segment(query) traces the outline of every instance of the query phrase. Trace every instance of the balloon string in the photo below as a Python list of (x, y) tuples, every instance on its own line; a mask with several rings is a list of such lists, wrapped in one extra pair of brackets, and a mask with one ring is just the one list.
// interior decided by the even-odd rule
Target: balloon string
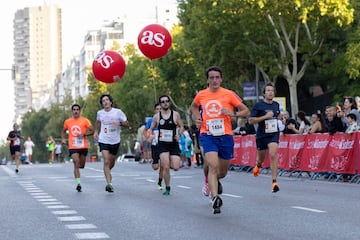
[(152, 58), (151, 60), (151, 66), (152, 72), (151, 72), (153, 84), (154, 92), (154, 103), (158, 102), (157, 101), (157, 96), (156, 83), (154, 74), (155, 70), (155, 68), (154, 63)]

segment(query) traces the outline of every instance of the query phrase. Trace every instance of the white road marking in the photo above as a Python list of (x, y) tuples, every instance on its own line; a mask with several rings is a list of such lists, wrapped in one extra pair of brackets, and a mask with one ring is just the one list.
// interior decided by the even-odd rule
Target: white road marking
[(67, 228), (70, 229), (96, 229), (97, 227), (93, 224), (69, 224), (64, 226)]
[(50, 199), (37, 199), (37, 201), (42, 202), (50, 202), (59, 201), (56, 199), (52, 198)]
[(223, 193), (222, 195), (225, 196), (236, 198), (243, 198), (243, 196), (236, 195)]
[(42, 202), (43, 205), (60, 205), (64, 203), (57, 201), (59, 202)]
[(181, 185), (177, 185), (177, 187), (186, 189), (190, 189), (192, 188), (187, 186)]
[(64, 215), (73, 214), (77, 214), (77, 211), (73, 210), (62, 210), (60, 211), (52, 211), (53, 214), (58, 215)]
[(65, 217), (58, 217), (56, 218), (60, 221), (82, 221), (87, 220), (82, 216), (67, 216)]
[(47, 206), (48, 209), (58, 209), (71, 208), (69, 206), (65, 205), (56, 205), (54, 206)]
[(75, 233), (75, 236), (79, 239), (98, 239), (111, 238), (105, 233), (101, 232), (95, 233), (97, 232), (92, 233), (92, 232), (90, 233)]
[(47, 195), (39, 195), (37, 196), (32, 196), (36, 199), (40, 199), (53, 198), (53, 196)]
[(326, 211), (315, 209), (303, 207), (297, 206), (292, 206), (292, 208), (303, 210), (317, 213), (325, 213)]

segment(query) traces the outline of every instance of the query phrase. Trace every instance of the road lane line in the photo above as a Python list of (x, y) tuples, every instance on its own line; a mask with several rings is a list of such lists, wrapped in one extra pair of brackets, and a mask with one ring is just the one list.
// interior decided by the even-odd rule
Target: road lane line
[(192, 188), (187, 186), (181, 185), (177, 185), (177, 187), (186, 189), (190, 189)]
[(77, 211), (73, 210), (62, 210), (60, 211), (52, 211), (53, 214), (58, 215), (64, 215), (73, 214), (77, 214)]
[(87, 229), (96, 229), (97, 227), (93, 224), (69, 224), (65, 225), (65, 227), (72, 230)]
[(302, 210), (313, 212), (318, 213), (325, 213), (326, 211), (315, 209), (305, 207), (297, 206), (292, 206), (292, 208)]
[(95, 233), (97, 232), (92, 233), (92, 232), (90, 233), (75, 233), (75, 236), (79, 239), (100, 239), (111, 238), (105, 233), (101, 232)]
[(225, 196), (236, 198), (243, 198), (243, 196), (236, 195), (223, 193), (222, 195)]
[(58, 217), (56, 218), (60, 221), (82, 221), (87, 220), (82, 216), (67, 216), (65, 217)]

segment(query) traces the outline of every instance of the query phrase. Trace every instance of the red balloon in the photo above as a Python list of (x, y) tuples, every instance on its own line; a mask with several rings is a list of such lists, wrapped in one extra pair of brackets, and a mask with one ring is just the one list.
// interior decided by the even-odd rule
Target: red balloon
[(172, 43), (172, 38), (169, 32), (166, 28), (161, 25), (157, 24), (150, 24), (142, 29), (138, 36), (138, 46), (142, 53), (147, 57), (151, 59), (155, 59), (160, 58), (166, 55)]
[(126, 64), (122, 56), (118, 53), (114, 51), (110, 50), (105, 50), (103, 51), (102, 51), (97, 55), (93, 61), (92, 67), (93, 73), (96, 79), (103, 82), (108, 83), (113, 83), (119, 81), (123, 76), (125, 72), (126, 68)]

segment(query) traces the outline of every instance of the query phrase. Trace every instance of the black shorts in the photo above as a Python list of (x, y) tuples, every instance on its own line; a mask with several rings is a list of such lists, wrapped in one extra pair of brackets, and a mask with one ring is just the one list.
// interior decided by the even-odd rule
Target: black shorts
[[(86, 156), (87, 156), (88, 152), (88, 149), (69, 149), (69, 157), (73, 156), (71, 155), (77, 153), (81, 156), (81, 155)], [(59, 155), (58, 153), (57, 155)]]
[(169, 152), (171, 156), (172, 155), (175, 155), (180, 156), (180, 152), (179, 143), (177, 142), (173, 142), (169, 143), (165, 142), (159, 142), (157, 146), (158, 146), (158, 149), (159, 155), (164, 152)]
[(158, 148), (158, 146), (156, 145), (151, 145), (152, 160), (152, 164), (158, 164), (160, 159)]
[(279, 143), (279, 133), (274, 133), (273, 135), (261, 138), (256, 139), (256, 145), (258, 150), (263, 150), (268, 149), (268, 144), (271, 143)]
[(109, 153), (116, 156), (117, 155), (120, 144), (121, 143), (113, 144), (108, 144), (100, 143), (99, 141), (98, 145), (99, 144), (100, 151), (101, 153), (104, 149), (105, 150), (109, 151)]
[(20, 145), (15, 145), (17, 146), (10, 146), (10, 151), (11, 155), (15, 155), (16, 152), (21, 152), (21, 148)]

